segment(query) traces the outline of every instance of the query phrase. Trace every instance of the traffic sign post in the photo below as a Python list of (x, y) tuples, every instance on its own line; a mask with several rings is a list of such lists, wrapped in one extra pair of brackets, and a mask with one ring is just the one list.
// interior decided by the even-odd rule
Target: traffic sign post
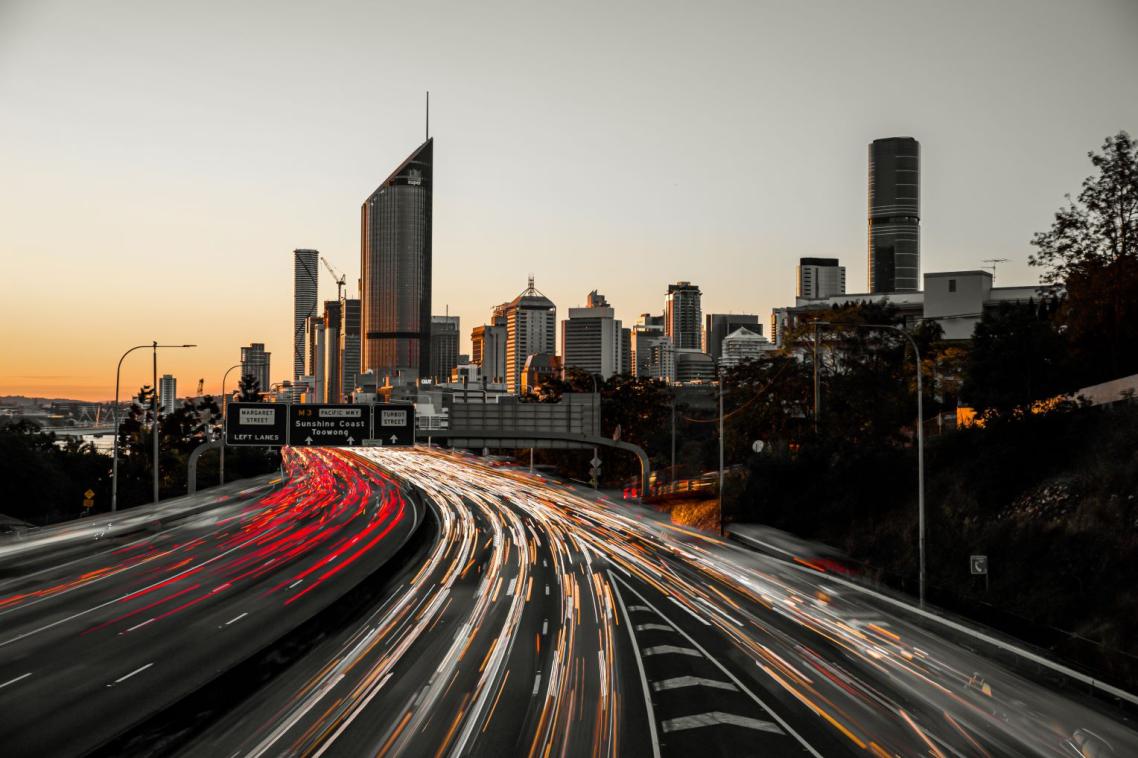
[(598, 487), (599, 481), (599, 477), (601, 473), (601, 461), (598, 456), (595, 447), (592, 459), (590, 461), (590, 481), (595, 491)]
[(368, 405), (327, 404), (307, 404), (289, 406), (289, 444), (296, 446), (362, 446), (371, 433), (371, 413)]
[(94, 497), (96, 493), (90, 488), (84, 492), (83, 508), (88, 511), (94, 506)]
[(231, 446), (283, 446), (288, 444), (288, 405), (281, 403), (228, 403), (226, 410), (225, 444)]
[(381, 446), (413, 446), (415, 442), (415, 413), (414, 406), (410, 404), (383, 403), (373, 405), (372, 443)]
[(987, 555), (970, 555), (970, 572), (973, 576), (982, 575), (985, 577), (985, 588), (987, 593), (989, 587), (989, 567)]

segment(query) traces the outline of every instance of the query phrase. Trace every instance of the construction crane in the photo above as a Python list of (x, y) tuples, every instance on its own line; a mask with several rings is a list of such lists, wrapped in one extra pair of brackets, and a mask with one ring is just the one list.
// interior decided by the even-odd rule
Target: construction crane
[(337, 272), (325, 257), (321, 256), (321, 261), (333, 278), (338, 288), (338, 301), (344, 304), (344, 290), (346, 279), (346, 275)]
[(999, 263), (1007, 262), (1010, 259), (1004, 258), (1000, 258), (996, 259), (984, 259), (983, 262), (991, 265), (982, 267), (991, 271), (994, 282), (996, 275), (996, 268)]

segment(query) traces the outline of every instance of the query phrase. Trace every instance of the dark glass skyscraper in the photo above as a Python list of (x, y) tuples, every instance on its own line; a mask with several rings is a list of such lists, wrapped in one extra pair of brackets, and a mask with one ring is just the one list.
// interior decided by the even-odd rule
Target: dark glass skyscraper
[(868, 147), (868, 273), (870, 292), (912, 292), (919, 290), (920, 274), (919, 226), (919, 143), (911, 137), (896, 137), (875, 140)]
[(372, 370), (380, 384), (387, 377), (401, 376), (407, 380), (429, 376), (430, 368), (432, 230), (433, 139), (427, 139), (366, 199), (361, 208), (361, 372)]

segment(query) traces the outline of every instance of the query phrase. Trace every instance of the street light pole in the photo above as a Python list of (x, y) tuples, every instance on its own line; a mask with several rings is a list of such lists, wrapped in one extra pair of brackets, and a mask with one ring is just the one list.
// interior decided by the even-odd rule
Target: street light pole
[(835, 323), (820, 321), (814, 321), (815, 331), (820, 326), (877, 329), (885, 329), (895, 331), (905, 337), (913, 348), (916, 367), (917, 408), (918, 412), (917, 427), (918, 459), (918, 532), (919, 554), (919, 604), (922, 609), (925, 605), (926, 583), (926, 529), (925, 506), (925, 473), (923, 396), (921, 356), (919, 347), (912, 335), (900, 327), (888, 324)]
[(159, 501), (159, 419), (158, 396), (157, 365), (157, 352), (158, 344), (155, 340), (152, 345), (153, 366), (152, 393), (152, 408), (153, 418), (152, 422), (153, 442), (153, 498), (156, 505)]
[(724, 390), (723, 375), (721, 371), (719, 378), (719, 473), (718, 496), (718, 506), (720, 530), (721, 537), (725, 534), (725, 529), (723, 511), (724, 465)]
[[(118, 412), (121, 378), (121, 368), (123, 361), (128, 354), (136, 350), (151, 347), (155, 352), (154, 372), (156, 381), (156, 350), (168, 348), (192, 348), (197, 346), (192, 344), (174, 345), (160, 345), (155, 341), (150, 344), (137, 345), (124, 352), (118, 362), (116, 370), (115, 401), (111, 411), (114, 425), (114, 440), (113, 451), (111, 512), (117, 512), (117, 493), (119, 438), (119, 427)], [(157, 487), (157, 454), (155, 458), (155, 487)], [(157, 436), (155, 436), (155, 452), (157, 453)], [(157, 393), (156, 383), (152, 390)], [(157, 503), (157, 490), (154, 498)]]
[(151, 346), (149, 345), (137, 345), (124, 352), (120, 358), (116, 370), (115, 401), (112, 407), (112, 413), (114, 428), (113, 462), (112, 467), (112, 486), (111, 509), (112, 513), (117, 512), (117, 489), (118, 467), (119, 433), (119, 423), (117, 414), (119, 403), (121, 368), (123, 361), (128, 354), (136, 350)]
[(225, 386), (226, 380), (230, 372), (236, 368), (240, 368), (242, 364), (239, 363), (227, 369), (223, 376), (222, 386), (223, 414), (223, 427), (220, 451), (220, 464), (219, 468), (220, 476), (219, 485), (224, 485), (225, 452), (227, 428), (227, 407), (228, 397), (225, 391)]

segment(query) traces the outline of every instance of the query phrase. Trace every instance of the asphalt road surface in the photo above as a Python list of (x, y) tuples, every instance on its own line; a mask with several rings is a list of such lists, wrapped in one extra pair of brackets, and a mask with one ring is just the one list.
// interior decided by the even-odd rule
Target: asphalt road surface
[[(303, 655), (175, 746), (184, 755), (633, 756), (1025, 756), (1138, 756), (1138, 734), (1121, 716), (1049, 691), (954, 643), (897, 618), (857, 592), (698, 532), (672, 526), (636, 507), (595, 498), (590, 492), (462, 456), (426, 450), (371, 449), (363, 452), (309, 451), (293, 454), (294, 477), (272, 494), (122, 547), (0, 585), (0, 745), (5, 754), (65, 755), (90, 749), (204, 684), (220, 671), (336, 601), (336, 596), (390, 559), (425, 517), (434, 524), (433, 538), (404, 566), (375, 604), (326, 633)], [(154, 743), (151, 753), (169, 753), (171, 746)]]
[[(316, 450), (291, 452), (285, 461), (293, 476), (256, 498), (223, 504), (167, 530), (108, 545), (50, 567), (0, 580), (0, 756), (76, 755), (92, 749), (148, 715), (172, 703), (320, 611), (399, 549), (423, 515), (393, 480), (374, 467), (331, 452)], [(75, 530), (89, 530), (86, 522), (76, 522)], [(0, 545), (0, 567), (4, 566), (4, 545)], [(65, 529), (58, 541), (69, 542)]]

